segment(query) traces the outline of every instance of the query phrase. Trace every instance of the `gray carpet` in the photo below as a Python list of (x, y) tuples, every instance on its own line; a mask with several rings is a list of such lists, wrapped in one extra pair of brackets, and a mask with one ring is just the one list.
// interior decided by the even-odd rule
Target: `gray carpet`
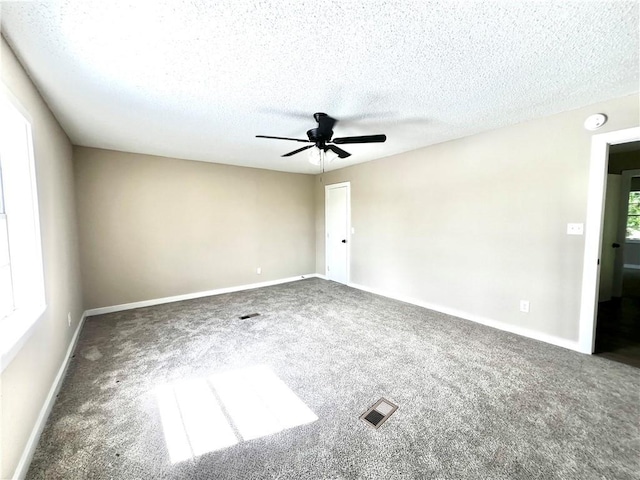
[[(577, 353), (322, 280), (310, 279), (283, 285), (92, 317), (86, 321), (61, 391), (42, 436), (27, 477), (31, 479), (189, 479), (318, 478), (559, 479), (640, 479), (640, 370), (602, 358)], [(319, 419), (254, 439), (237, 415), (244, 402), (230, 403), (221, 379), (239, 378), (236, 372), (245, 372), (244, 379), (226, 386), (245, 393), (250, 408), (260, 397), (280, 412), (253, 417), (269, 421), (302, 404)], [(171, 398), (181, 408), (174, 430), (168, 428), (159, 406), (158, 386), (190, 384), (206, 389), (199, 394), (195, 388)], [(367, 425), (358, 417), (383, 396), (400, 407), (378, 431)], [(263, 390), (278, 379), (280, 389), (290, 389), (290, 399), (276, 405)], [(172, 462), (164, 431), (170, 431), (168, 442), (174, 444), (187, 435), (190, 443), (183, 447), (182, 461)], [(231, 436), (235, 445), (206, 449), (224, 431)], [(221, 428), (206, 428), (217, 413), (227, 422)], [(259, 311), (261, 316), (239, 321), (238, 316)], [(202, 417), (203, 430), (195, 431), (194, 419)]]

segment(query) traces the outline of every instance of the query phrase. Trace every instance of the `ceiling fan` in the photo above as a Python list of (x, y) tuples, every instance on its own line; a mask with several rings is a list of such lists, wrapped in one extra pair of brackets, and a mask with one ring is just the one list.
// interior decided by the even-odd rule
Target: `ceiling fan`
[(292, 156), (315, 146), (321, 151), (326, 152), (330, 150), (339, 156), (339, 158), (348, 158), (351, 154), (336, 146), (336, 144), (378, 143), (385, 142), (386, 138), (384, 134), (357, 136), (336, 138), (332, 139), (334, 125), (338, 121), (325, 113), (315, 113), (313, 116), (318, 124), (318, 128), (313, 128), (307, 131), (308, 140), (285, 137), (281, 137), (261, 135), (256, 135), (257, 138), (262, 138), (286, 140), (308, 143), (312, 143), (311, 144), (282, 155), (282, 157)]

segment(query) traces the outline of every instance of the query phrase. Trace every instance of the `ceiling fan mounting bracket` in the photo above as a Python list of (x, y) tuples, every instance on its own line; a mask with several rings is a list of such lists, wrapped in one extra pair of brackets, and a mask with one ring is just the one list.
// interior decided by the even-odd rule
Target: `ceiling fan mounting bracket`
[(319, 112), (315, 113), (314, 113), (313, 117), (317, 123), (320, 123), (320, 119), (321, 117), (325, 117), (329, 116), (325, 113)]

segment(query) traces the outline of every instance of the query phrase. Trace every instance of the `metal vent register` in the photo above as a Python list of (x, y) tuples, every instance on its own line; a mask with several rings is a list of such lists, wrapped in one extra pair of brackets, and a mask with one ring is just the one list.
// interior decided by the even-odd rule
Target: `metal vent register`
[(360, 417), (360, 419), (377, 429), (397, 410), (398, 406), (383, 398), (381, 398)]

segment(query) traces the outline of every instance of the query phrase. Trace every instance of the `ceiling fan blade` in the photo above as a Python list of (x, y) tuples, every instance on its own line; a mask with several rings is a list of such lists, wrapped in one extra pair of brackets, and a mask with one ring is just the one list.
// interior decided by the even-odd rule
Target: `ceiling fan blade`
[(331, 150), (339, 156), (339, 158), (346, 158), (350, 156), (351, 154), (345, 151), (334, 145), (329, 144), (331, 145), (326, 145), (327, 148)]
[(336, 138), (332, 140), (333, 143), (338, 144), (345, 144), (368, 143), (380, 143), (386, 141), (386, 135), (382, 134), (377, 135), (371, 135), (348, 137)]
[(301, 142), (309, 143), (309, 139), (298, 139), (286, 137), (267, 136), (263, 135), (256, 135), (256, 138), (278, 139), (283, 140), (287, 140)]
[(286, 157), (294, 155), (310, 148), (314, 147), (316, 145), (311, 144), (298, 149), (280, 156), (285, 157)]

